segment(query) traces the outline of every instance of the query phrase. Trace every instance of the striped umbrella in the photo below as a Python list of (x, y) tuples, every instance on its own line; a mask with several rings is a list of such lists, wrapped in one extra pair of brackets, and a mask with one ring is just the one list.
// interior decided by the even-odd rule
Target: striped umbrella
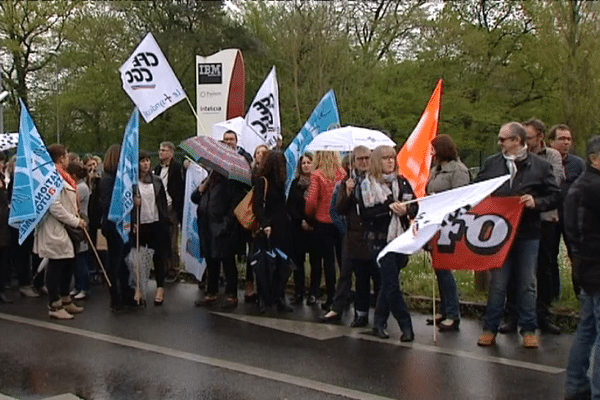
[(206, 168), (217, 172), (229, 178), (246, 184), (251, 186), (251, 175), (250, 166), (244, 157), (239, 154), (230, 147), (206, 135), (200, 135), (184, 140), (179, 146), (197, 162)]

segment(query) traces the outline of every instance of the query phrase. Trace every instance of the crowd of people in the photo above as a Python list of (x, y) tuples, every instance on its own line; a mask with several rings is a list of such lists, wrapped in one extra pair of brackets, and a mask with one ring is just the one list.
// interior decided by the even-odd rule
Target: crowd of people
[[(206, 261), (205, 292), (196, 306), (234, 308), (238, 305), (238, 271), (236, 255), (246, 260), (244, 301), (256, 303), (260, 312), (273, 305), (281, 312), (293, 312), (293, 305), (314, 306), (323, 295), (321, 323), (340, 322), (355, 283), (353, 327), (367, 327), (373, 290), (376, 299), (371, 334), (388, 339), (387, 324), (391, 312), (402, 331), (400, 341), (414, 341), (412, 321), (401, 290), (400, 271), (408, 262), (408, 255), (391, 253), (376, 261), (381, 249), (408, 229), (419, 208), (410, 183), (398, 172), (395, 148), (381, 145), (373, 150), (359, 145), (342, 162), (339, 152), (319, 151), (299, 157), (294, 179), (287, 189), (286, 157), (280, 150), (259, 146), (252, 156), (237, 146), (237, 134), (228, 130), (221, 141), (246, 159), (251, 170), (253, 190), (252, 209), (260, 225), (256, 233), (243, 230), (233, 211), (250, 188), (213, 170), (188, 199), (184, 198), (185, 169), (174, 160), (175, 146), (170, 142), (162, 142), (158, 152), (160, 163), (152, 170), (149, 152), (139, 151), (139, 172), (129, 241), (123, 238), (108, 216), (121, 147), (110, 145), (103, 160), (92, 156), (80, 158), (57, 143), (47, 149), (66, 185), (34, 232), (21, 246), (17, 242), (18, 232), (7, 224), (15, 160), (3, 163), (0, 185), (0, 258), (0, 303), (13, 302), (4, 290), (16, 274), (23, 298), (47, 294), (49, 317), (68, 320), (85, 309), (74, 302), (89, 297), (90, 278), (97, 267), (87, 242), (97, 243), (100, 235), (106, 242), (105, 266), (110, 283), (110, 308), (116, 313), (146, 304), (132, 280), (124, 258), (137, 243), (151, 247), (156, 282), (155, 307), (165, 302), (164, 282), (180, 269), (178, 240), (185, 202), (196, 203), (201, 255)], [(582, 372), (590, 366), (586, 358), (598, 336), (600, 275), (595, 269), (598, 263), (600, 142), (597, 136), (588, 143), (587, 162), (571, 153), (574, 141), (569, 126), (557, 124), (548, 131), (542, 121), (532, 119), (523, 123), (511, 122), (501, 127), (497, 139), (500, 152), (488, 158), (475, 177), (461, 161), (457, 147), (448, 135), (438, 135), (432, 142), (432, 163), (426, 191), (430, 195), (510, 173), (510, 179), (492, 194), (496, 196), (518, 196), (524, 208), (514, 242), (503, 266), (490, 272), (491, 280), (482, 333), (476, 343), (481, 346), (495, 345), (497, 333), (515, 332), (520, 326), (524, 348), (536, 348), (539, 344), (538, 330), (559, 335), (560, 331), (549, 318), (551, 304), (561, 292), (557, 256), (562, 235), (573, 263), (573, 286), (582, 301), (581, 321), (569, 362), (567, 391), (575, 395), (590, 392), (590, 383)], [(459, 330), (460, 318), (459, 292), (452, 271), (436, 271), (441, 304), (440, 311), (429, 322), (443, 332)], [(290, 305), (284, 288), (292, 274), (293, 292)], [(268, 261), (276, 272), (266, 279), (261, 273)], [(224, 274), (225, 300), (220, 301), (221, 268)], [(594, 373), (592, 387), (600, 391), (600, 378)], [(87, 229), (88, 240), (76, 235)], [(320, 291), (323, 274), (325, 282), (324, 294)]]

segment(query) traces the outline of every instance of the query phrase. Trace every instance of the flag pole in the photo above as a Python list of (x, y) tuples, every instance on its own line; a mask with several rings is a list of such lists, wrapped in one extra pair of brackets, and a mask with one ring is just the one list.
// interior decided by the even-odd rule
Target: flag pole
[(207, 133), (193, 106), (189, 98), (186, 93), (186, 95), (185, 98), (192, 111), (198, 122), (199, 123), (202, 130), (206, 135)]
[(110, 289), (112, 285), (105, 269), (97, 251), (97, 250), (92, 242), (91, 238), (88, 233), (87, 229), (83, 229), (84, 232), (87, 240), (96, 258), (105, 278), (107, 283)]

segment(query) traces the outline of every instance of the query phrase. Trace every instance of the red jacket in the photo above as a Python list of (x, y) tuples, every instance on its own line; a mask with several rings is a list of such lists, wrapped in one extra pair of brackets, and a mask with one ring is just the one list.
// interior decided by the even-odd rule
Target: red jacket
[(336, 175), (334, 180), (328, 180), (319, 169), (314, 171), (311, 175), (310, 185), (308, 189), (308, 195), (305, 208), (307, 216), (316, 220), (322, 223), (332, 223), (329, 211), (333, 192), (336, 184), (346, 176), (346, 172), (341, 168), (336, 171)]

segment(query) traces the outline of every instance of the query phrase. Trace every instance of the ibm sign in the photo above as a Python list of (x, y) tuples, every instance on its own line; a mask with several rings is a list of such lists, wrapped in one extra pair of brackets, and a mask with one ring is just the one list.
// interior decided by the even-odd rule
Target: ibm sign
[(198, 63), (198, 84), (221, 84), (222, 82), (223, 74), (222, 63)]

